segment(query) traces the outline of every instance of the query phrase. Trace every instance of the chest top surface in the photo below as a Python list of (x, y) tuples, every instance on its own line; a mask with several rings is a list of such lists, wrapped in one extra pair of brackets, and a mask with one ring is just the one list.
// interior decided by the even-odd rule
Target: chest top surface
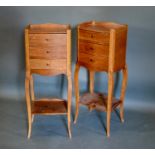
[(116, 30), (123, 29), (125, 25), (124, 24), (120, 24), (112, 22), (103, 22), (89, 21), (91, 22), (87, 22), (80, 24), (79, 24), (78, 28), (81, 29), (90, 31), (99, 32), (104, 32), (108, 31), (107, 32), (113, 29), (114, 30)]
[(32, 34), (39, 33), (39, 34), (41, 33), (46, 34), (46, 33), (49, 34), (57, 33), (55, 34), (67, 33), (67, 30), (70, 29), (70, 25), (56, 24), (46, 23), (48, 24), (33, 24), (28, 26), (27, 28), (29, 29), (29, 33)]

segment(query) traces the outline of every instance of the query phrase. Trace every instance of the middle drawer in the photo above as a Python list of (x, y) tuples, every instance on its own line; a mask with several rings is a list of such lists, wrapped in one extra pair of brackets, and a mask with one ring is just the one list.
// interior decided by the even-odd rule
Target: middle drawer
[(107, 45), (101, 45), (93, 43), (88, 42), (83, 40), (79, 40), (79, 53), (84, 53), (89, 55), (102, 56), (108, 56), (109, 54), (109, 46)]

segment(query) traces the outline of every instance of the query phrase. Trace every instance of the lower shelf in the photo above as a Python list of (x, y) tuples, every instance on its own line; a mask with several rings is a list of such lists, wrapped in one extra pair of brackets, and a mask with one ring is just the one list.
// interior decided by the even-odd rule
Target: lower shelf
[(49, 115), (56, 115), (67, 114), (67, 102), (65, 100), (57, 99), (40, 99), (42, 100), (37, 100), (33, 101), (32, 106), (32, 114), (36, 114)]
[[(90, 111), (95, 110), (103, 111), (107, 111), (107, 94), (95, 93), (86, 93), (84, 94), (80, 97), (79, 104), (87, 106)], [(111, 110), (114, 110), (115, 109), (122, 103), (121, 100), (114, 98), (113, 97)]]

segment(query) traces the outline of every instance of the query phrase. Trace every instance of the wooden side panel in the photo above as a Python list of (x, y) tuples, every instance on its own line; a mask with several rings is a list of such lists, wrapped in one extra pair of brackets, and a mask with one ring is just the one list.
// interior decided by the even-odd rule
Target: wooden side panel
[(127, 36), (127, 28), (125, 29), (126, 28), (119, 30), (116, 31), (115, 49), (115, 59), (114, 57), (115, 62), (114, 67), (114, 71), (118, 71), (125, 67), (126, 63), (126, 52)]

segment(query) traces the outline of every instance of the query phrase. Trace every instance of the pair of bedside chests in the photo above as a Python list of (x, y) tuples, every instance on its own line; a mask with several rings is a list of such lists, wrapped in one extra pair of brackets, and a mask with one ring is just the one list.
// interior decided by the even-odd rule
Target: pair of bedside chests
[[(79, 106), (84, 105), (88, 107), (89, 111), (96, 110), (101, 111), (105, 111), (107, 115), (106, 116), (107, 123), (106, 124), (107, 128), (106, 132), (108, 137), (110, 136), (110, 126), (111, 112), (117, 108), (121, 109), (120, 110), (120, 116), (121, 122), (124, 122), (124, 99), (127, 82), (126, 48), (127, 40), (127, 33), (128, 29), (127, 25), (110, 22), (102, 22), (90, 21), (78, 25), (77, 30), (77, 59), (75, 67), (74, 78), (74, 85), (76, 104), (74, 123), (76, 123), (78, 117), (79, 111)], [(72, 84), (71, 61), (71, 28), (69, 25), (55, 24), (36, 24), (27, 26), (25, 30), (25, 39), (26, 61), (26, 72), (25, 87), (26, 99), (28, 115), (28, 139), (31, 135), (32, 123), (35, 115), (67, 115), (68, 127), (68, 134), (71, 139), (71, 113), (72, 91)], [(52, 98), (54, 99), (41, 99), (39, 100), (35, 98), (34, 89), (33, 78), (33, 74), (39, 74), (45, 76), (53, 76), (61, 74), (65, 74), (67, 76), (68, 84), (68, 97), (67, 101), (62, 99)], [(100, 72), (102, 71), (106, 72), (108, 76), (108, 89), (107, 94), (103, 93), (94, 93), (94, 78), (95, 72)], [(89, 73), (89, 92), (84, 94), (80, 96), (79, 93), (79, 79), (78, 81), (79, 71), (80, 67), (84, 67), (88, 69)], [(120, 97), (119, 99), (114, 98), (113, 92), (114, 86), (114, 73), (119, 72), (117, 71), (122, 71), (123, 78), (122, 79), (122, 83)]]

